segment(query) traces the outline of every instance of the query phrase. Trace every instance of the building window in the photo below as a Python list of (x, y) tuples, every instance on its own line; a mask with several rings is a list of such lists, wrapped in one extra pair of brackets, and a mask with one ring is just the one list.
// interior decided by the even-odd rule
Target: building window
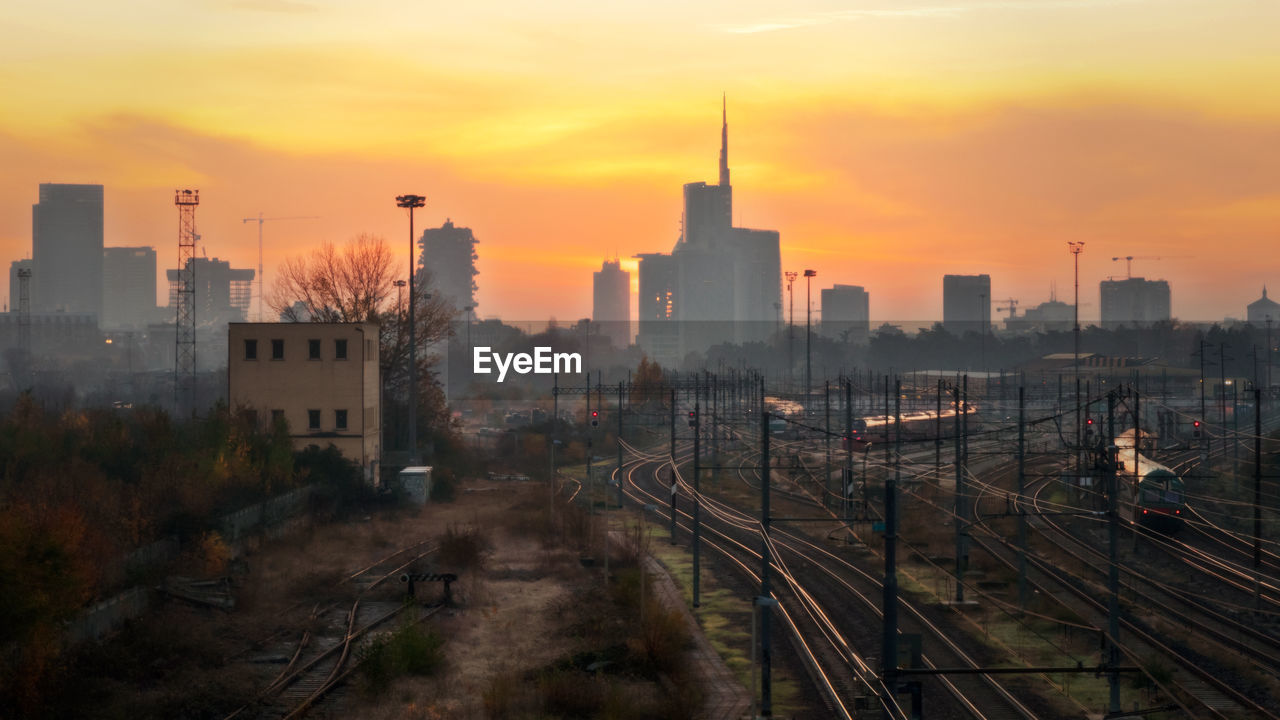
[(308, 352), (309, 360), (321, 360), (321, 340), (317, 339), (308, 339)]
[(346, 360), (348, 356), (348, 347), (346, 339), (335, 339), (335, 359), (340, 360)]
[(271, 417), (273, 425), (285, 422), (285, 415), (283, 409), (272, 409), (271, 412)]
[(256, 339), (244, 339), (244, 360), (257, 360), (257, 343)]
[(348, 429), (348, 411), (344, 409), (335, 410), (335, 426), (337, 430), (344, 430)]
[(284, 360), (284, 339), (271, 339), (272, 353), (272, 360)]
[(308, 409), (308, 429), (314, 431), (320, 429), (320, 425), (321, 411), (318, 409)]

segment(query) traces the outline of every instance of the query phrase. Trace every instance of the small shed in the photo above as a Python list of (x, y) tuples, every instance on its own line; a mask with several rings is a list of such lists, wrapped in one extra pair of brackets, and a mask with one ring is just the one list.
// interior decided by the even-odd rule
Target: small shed
[(411, 466), (401, 470), (398, 476), (401, 489), (412, 503), (421, 505), (426, 504), (431, 494), (432, 482), (432, 467), (426, 466)]

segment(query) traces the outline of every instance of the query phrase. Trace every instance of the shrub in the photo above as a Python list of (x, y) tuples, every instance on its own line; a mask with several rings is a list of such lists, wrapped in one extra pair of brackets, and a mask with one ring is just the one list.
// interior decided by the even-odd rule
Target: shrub
[(430, 498), (431, 502), (451, 502), (455, 499), (457, 482), (456, 477), (452, 471), (446, 468), (437, 468), (434, 472), (431, 485)]
[(439, 547), (437, 554), (443, 568), (456, 571), (477, 570), (483, 569), (490, 547), (489, 539), (477, 526), (463, 527), (452, 523), (439, 538)]
[(359, 653), (359, 667), (366, 693), (377, 694), (385, 690), (394, 679), (405, 675), (426, 676), (435, 675), (443, 668), (445, 659), (443, 638), (432, 630), (423, 628), (416, 624), (406, 624), (392, 633), (381, 636), (371, 642)]
[(660, 673), (675, 675), (683, 669), (685, 648), (689, 640), (689, 633), (682, 614), (678, 611), (668, 609), (656, 600), (646, 598), (646, 610), (644, 622), (637, 636), (630, 639), (629, 644), (633, 653), (639, 658), (645, 670), (655, 674)]
[(232, 555), (230, 548), (219, 533), (211, 531), (204, 534), (201, 538), (195, 553), (196, 559), (199, 564), (199, 571), (203, 577), (213, 577), (225, 575)]

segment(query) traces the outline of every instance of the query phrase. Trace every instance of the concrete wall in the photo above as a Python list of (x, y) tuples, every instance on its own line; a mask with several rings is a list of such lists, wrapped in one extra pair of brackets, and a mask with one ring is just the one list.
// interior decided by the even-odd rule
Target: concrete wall
[[(292, 528), (297, 521), (304, 519), (312, 486), (304, 486), (266, 501), (242, 509), (224, 516), (216, 522), (219, 531), (237, 555), (242, 551), (247, 541), (264, 533), (269, 536), (277, 536)], [(100, 640), (126, 621), (143, 615), (151, 605), (152, 589), (140, 586), (131, 588), (86, 609), (69, 624), (64, 638), (70, 644)], [(179, 549), (176, 539), (166, 538), (138, 549), (120, 559), (118, 572), (122, 574), (130, 568), (166, 562), (177, 556)]]

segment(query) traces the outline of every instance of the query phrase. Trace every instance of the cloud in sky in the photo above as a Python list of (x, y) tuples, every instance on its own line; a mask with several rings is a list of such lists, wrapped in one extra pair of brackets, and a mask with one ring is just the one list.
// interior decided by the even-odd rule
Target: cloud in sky
[(1092, 11), (1111, 6), (1149, 2), (1151, 0), (1026, 0), (1022, 2), (1008, 1), (959, 3), (944, 5), (913, 5), (902, 3), (875, 7), (829, 10), (803, 15), (788, 16), (754, 23), (722, 25), (718, 28), (724, 32), (735, 34), (750, 34), (800, 28), (826, 24), (880, 19), (925, 20), (953, 19), (966, 14), (999, 11), (1033, 11), (1056, 10)]
[[(1277, 222), (1276, 129), (1280, 123), (1280, 61), (1273, 50), (1280, 5), (1238, 0), (1158, 3), (1142, 0), (1054, 0), (837, 4), (831, 0), (804, 0), (783, 13), (763, 2), (608, 4), (555, 0), (542, 4), (418, 5), (376, 0), (361, 4), (275, 0), (220, 0), (139, 10), (54, 0), (0, 11), (0, 96), (20, 111), (0, 116), (0, 252), (13, 259), (30, 250), (30, 209), (39, 181), (106, 183), (109, 244), (156, 244), (163, 265), (173, 243), (172, 189), (185, 184), (202, 187), (202, 232), (239, 266), (256, 266), (256, 234), (238, 221), (257, 213), (324, 216), (314, 225), (268, 228), (267, 268), (312, 242), (372, 231), (399, 239), (406, 229), (387, 199), (409, 191), (429, 196), (422, 222), (470, 224), (481, 238), (481, 312), (581, 317), (589, 312), (591, 258), (669, 250), (680, 229), (680, 183), (714, 179), (721, 91), (728, 91), (737, 222), (781, 230), (785, 266), (822, 263), (823, 280), (869, 285), (876, 314), (936, 315), (941, 273), (984, 271), (1028, 303), (1066, 275), (1060, 246), (1069, 238), (1091, 243), (1081, 266), (1095, 281), (1113, 271), (1108, 258), (1174, 246), (1197, 261), (1159, 261), (1142, 270), (1174, 280), (1174, 311), (1189, 318), (1238, 313), (1239, 300), (1216, 294), (1209, 280), (1250, 288), (1278, 270), (1265, 251)], [(725, 32), (759, 25), (774, 32)]]

